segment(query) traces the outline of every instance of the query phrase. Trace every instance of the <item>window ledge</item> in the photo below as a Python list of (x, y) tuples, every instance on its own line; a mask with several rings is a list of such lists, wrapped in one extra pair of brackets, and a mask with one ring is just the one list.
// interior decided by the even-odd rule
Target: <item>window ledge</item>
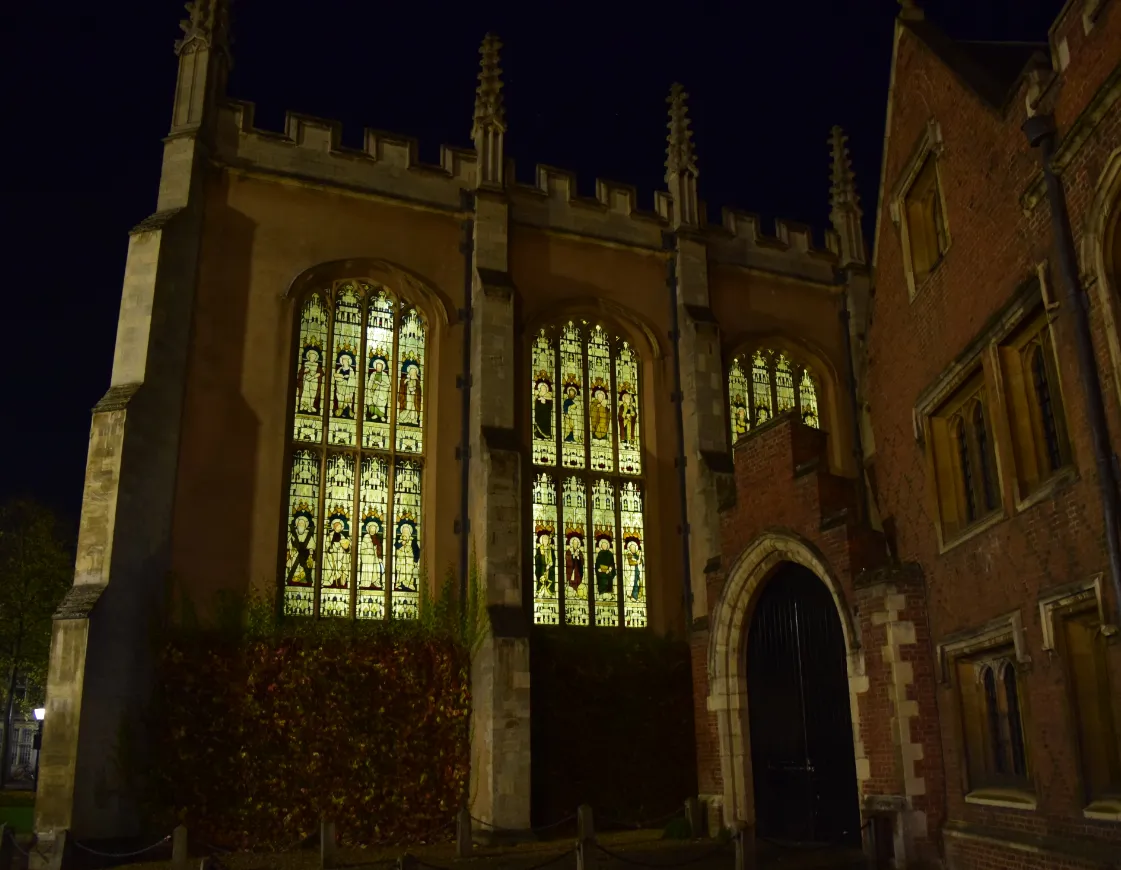
[(1073, 465), (1068, 465), (1054, 473), (1022, 499), (1017, 499), (1016, 508), (1018, 513), (1023, 512), (1039, 503), (1050, 499), (1062, 489), (1078, 480), (1078, 475)]
[(1121, 798), (1095, 800), (1083, 810), (1083, 816), (1088, 819), (1103, 821), (1121, 822)]
[(981, 805), (1033, 811), (1037, 808), (1037, 797), (1032, 793), (1018, 789), (989, 788), (976, 790), (965, 795), (966, 803)]
[(1005, 510), (999, 509), (997, 511), (967, 527), (955, 536), (942, 542), (939, 553), (943, 554), (973, 538), (1008, 518)]

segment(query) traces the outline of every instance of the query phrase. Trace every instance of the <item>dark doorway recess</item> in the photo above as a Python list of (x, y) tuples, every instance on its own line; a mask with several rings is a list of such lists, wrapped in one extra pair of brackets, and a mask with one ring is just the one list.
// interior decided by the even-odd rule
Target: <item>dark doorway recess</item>
[(831, 592), (811, 570), (790, 563), (782, 565), (763, 588), (750, 624), (747, 648), (748, 701), (757, 832), (761, 837), (794, 842), (860, 845), (860, 827), (854, 749), (848, 688), (845, 644), (840, 619)]

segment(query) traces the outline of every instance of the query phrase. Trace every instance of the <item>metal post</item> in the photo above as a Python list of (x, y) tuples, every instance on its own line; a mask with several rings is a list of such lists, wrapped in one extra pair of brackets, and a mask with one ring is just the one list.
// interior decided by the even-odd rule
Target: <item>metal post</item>
[(1104, 529), (1114, 600), (1115, 619), (1121, 622), (1121, 540), (1118, 523), (1121, 518), (1121, 501), (1116, 480), (1103, 397), (1093, 347), (1086, 295), (1081, 288), (1072, 232), (1063, 188), (1051, 165), (1055, 144), (1055, 129), (1053, 117), (1048, 114), (1029, 117), (1022, 128), (1031, 146), (1038, 149), (1049, 201), (1055, 248), (1058, 258), (1060, 281), (1073, 321), (1080, 378), (1086, 404), (1103, 514)]
[(471, 856), (473, 847), (472, 832), (472, 822), (468, 807), (462, 807), (457, 814), (456, 841), (456, 858), (467, 858)]
[(336, 835), (334, 822), (325, 819), (320, 822), (320, 842), (321, 864), (322, 870), (333, 870), (336, 866)]
[(593, 814), (590, 806), (585, 804), (578, 807), (577, 814), (577, 870), (595, 870), (595, 838)]

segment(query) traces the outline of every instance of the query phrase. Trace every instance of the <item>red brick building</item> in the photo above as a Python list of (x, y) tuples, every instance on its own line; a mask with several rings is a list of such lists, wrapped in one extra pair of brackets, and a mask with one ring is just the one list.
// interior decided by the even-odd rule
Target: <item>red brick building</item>
[[(828, 434), (805, 427), (790, 413), (757, 426), (735, 444), (734, 478), (722, 505), (722, 555), (706, 573), (708, 617), (696, 622), (693, 637), (700, 789), (726, 822), (747, 820), (763, 836), (856, 838), (855, 818), (838, 818), (831, 805), (858, 805), (863, 841), (891, 866), (1078, 868), (1121, 866), (1121, 639), (1117, 457), (1121, 441), (1121, 4), (1104, 0), (1070, 0), (1052, 26), (1048, 45), (954, 43), (908, 2), (897, 21), (867, 308), (860, 297), (860, 263), (843, 264), (849, 281), (838, 309), (849, 325), (855, 370), (848, 377), (866, 475), (854, 482), (829, 459)], [(807, 570), (828, 590), (836, 608), (816, 607)], [(853, 764), (836, 759), (851, 731)]]

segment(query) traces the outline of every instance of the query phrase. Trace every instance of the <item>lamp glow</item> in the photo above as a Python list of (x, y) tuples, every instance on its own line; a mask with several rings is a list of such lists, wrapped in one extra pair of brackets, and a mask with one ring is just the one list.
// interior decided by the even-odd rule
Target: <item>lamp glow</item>
[(34, 712), (34, 716), (37, 721), (42, 721), (45, 719), (45, 715), (46, 711), (45, 708), (35, 708), (33, 712)]

